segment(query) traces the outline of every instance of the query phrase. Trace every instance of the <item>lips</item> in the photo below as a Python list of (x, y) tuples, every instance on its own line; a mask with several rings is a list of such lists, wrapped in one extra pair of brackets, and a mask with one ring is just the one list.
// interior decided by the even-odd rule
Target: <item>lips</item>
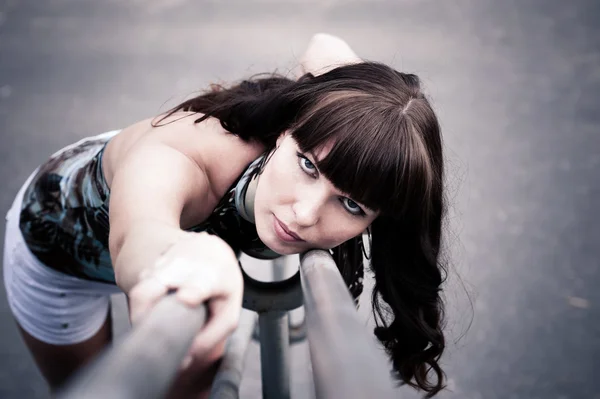
[(276, 234), (282, 241), (291, 242), (299, 242), (304, 241), (295, 233), (289, 230), (287, 226), (276, 217), (274, 217), (274, 229)]

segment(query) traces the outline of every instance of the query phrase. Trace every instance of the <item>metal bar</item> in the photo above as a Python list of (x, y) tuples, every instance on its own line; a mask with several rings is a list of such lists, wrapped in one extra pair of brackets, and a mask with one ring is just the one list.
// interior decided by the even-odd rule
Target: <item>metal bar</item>
[(238, 327), (232, 336), (228, 340), (226, 351), (212, 385), (210, 399), (239, 399), (239, 389), (242, 377), (244, 364), (248, 345), (252, 337), (253, 332), (255, 328), (257, 316), (256, 313), (243, 309)]
[(170, 295), (160, 301), (146, 318), (119, 344), (105, 352), (98, 359), (78, 373), (70, 383), (56, 397), (60, 399), (140, 399), (163, 398), (177, 372), (183, 358), (197, 333), (205, 325), (206, 315), (206, 306), (191, 308), (178, 301), (174, 296)]
[[(292, 324), (292, 318), (290, 313), (288, 313), (289, 342), (291, 344), (302, 342), (306, 339), (306, 326), (303, 318), (301, 322), (296, 325)], [(288, 266), (286, 262), (286, 257), (283, 256), (272, 261), (272, 267), (273, 281), (283, 281), (287, 273)]]
[(358, 317), (354, 303), (333, 259), (326, 251), (315, 250), (303, 254), (300, 266), (306, 318), (308, 339), (317, 399), (324, 398), (331, 399), (398, 398), (399, 394), (390, 377), (389, 361), (381, 348), (377, 347), (374, 340)]
[(272, 264), (272, 273), (273, 281), (279, 281), (284, 280), (286, 273), (286, 268), (287, 270), (286, 264), (285, 257), (283, 256), (273, 260), (271, 266)]
[(293, 276), (283, 281), (269, 282), (265, 282), (257, 280), (251, 277), (241, 267), (241, 271), (244, 279), (244, 285), (243, 308), (255, 311), (259, 313), (269, 311), (291, 310), (302, 306), (302, 291), (299, 271)]
[(263, 399), (290, 399), (290, 364), (288, 316), (287, 311), (272, 311), (259, 314), (259, 321), (261, 357), (261, 368)]

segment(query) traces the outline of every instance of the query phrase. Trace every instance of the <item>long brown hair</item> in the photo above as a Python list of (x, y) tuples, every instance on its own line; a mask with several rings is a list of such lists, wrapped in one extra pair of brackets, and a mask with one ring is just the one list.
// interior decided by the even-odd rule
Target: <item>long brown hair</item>
[[(444, 173), (441, 134), (436, 116), (420, 87), (419, 79), (416, 75), (402, 73), (382, 64), (366, 62), (340, 67), (318, 77), (307, 75), (296, 81), (277, 76), (255, 77), (228, 88), (218, 88), (182, 103), (171, 110), (166, 116), (178, 111), (189, 111), (201, 113), (196, 122), (212, 117), (218, 118), (225, 129), (245, 140), (258, 140), (271, 150), (281, 132), (289, 130), (301, 149), (306, 152), (317, 149), (327, 143), (334, 143), (328, 155), (318, 162), (318, 168), (336, 187), (380, 214), (371, 226), (370, 267), (375, 283), (372, 295), (373, 311), (376, 316), (375, 334), (391, 357), (394, 369), (400, 380), (432, 396), (444, 388), (444, 375), (438, 361), (446, 345), (442, 329), (444, 308), (439, 289), (445, 279), (445, 269), (440, 252), (444, 211)], [(355, 299), (361, 293), (363, 272), (362, 239), (360, 235), (331, 250), (341, 272)]]

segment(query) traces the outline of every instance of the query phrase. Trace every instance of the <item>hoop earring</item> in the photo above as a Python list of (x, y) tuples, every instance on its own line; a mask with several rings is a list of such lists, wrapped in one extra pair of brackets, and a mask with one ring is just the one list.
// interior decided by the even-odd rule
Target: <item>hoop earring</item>
[[(364, 256), (367, 260), (370, 260), (371, 258), (371, 253), (368, 255), (367, 255), (362, 237), (361, 236), (360, 243), (361, 249)], [(372, 247), (372, 239), (370, 229), (370, 227), (366, 228), (369, 244), (369, 251), (371, 251)]]

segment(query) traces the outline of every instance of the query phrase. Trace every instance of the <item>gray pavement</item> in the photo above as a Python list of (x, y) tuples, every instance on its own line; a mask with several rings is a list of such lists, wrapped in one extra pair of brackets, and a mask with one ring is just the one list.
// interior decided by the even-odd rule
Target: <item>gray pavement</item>
[[(600, 398), (598, 371), (600, 364), (600, 218), (596, 210), (600, 195), (600, 112), (600, 3), (596, 1), (522, 0), (393, 1), (377, 0), (338, 1), (334, 0), (186, 1), (3, 0), (0, 9), (0, 209), (7, 210), (14, 195), (29, 173), (52, 152), (82, 137), (117, 128), (166, 109), (207, 83), (235, 80), (257, 72), (291, 69), (312, 34), (322, 31), (342, 36), (364, 58), (386, 62), (401, 70), (420, 74), (440, 116), (447, 148), (450, 210), (447, 243), (452, 263), (447, 290), (449, 349), (443, 360), (451, 388), (439, 398)], [(16, 331), (1, 287), (0, 292), (0, 398), (48, 398), (42, 381)], [(294, 348), (293, 397), (311, 398), (306, 346)], [(243, 384), (243, 397), (256, 398), (260, 388), (257, 347), (252, 347)], [(127, 330), (123, 309), (117, 306), (117, 331)], [(401, 398), (419, 397), (409, 388), (400, 388)]]

